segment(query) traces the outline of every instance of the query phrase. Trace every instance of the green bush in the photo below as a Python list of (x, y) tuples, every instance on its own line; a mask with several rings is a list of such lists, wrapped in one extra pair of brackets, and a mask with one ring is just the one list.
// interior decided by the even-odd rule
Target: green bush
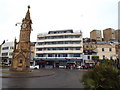
[(89, 89), (93, 90), (100, 89), (104, 89), (109, 90), (107, 89), (114, 88), (115, 90), (119, 90), (120, 88), (120, 71), (116, 68), (110, 64), (108, 63), (104, 63), (100, 64), (101, 65), (95, 67), (92, 71), (89, 71), (85, 73), (84, 74), (81, 80), (82, 84), (83, 82), (84, 84), (85, 89), (91, 90)]

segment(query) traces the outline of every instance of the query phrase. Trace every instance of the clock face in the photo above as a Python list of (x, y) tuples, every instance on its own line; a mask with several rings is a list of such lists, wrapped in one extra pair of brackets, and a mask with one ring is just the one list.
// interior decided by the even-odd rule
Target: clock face
[(26, 28), (27, 26), (27, 24), (23, 24), (22, 27), (22, 28)]

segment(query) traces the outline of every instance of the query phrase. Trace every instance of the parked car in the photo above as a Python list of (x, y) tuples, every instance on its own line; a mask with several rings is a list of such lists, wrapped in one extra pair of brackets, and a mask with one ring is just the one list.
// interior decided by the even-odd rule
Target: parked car
[(76, 69), (82, 69), (82, 66), (78, 65), (77, 64)]
[(39, 65), (34, 65), (36, 66), (30, 66), (30, 69), (39, 69)]
[(64, 65), (59, 65), (59, 69), (60, 68), (66, 69), (66, 66)]
[(67, 63), (66, 66), (67, 69), (75, 69), (75, 63)]

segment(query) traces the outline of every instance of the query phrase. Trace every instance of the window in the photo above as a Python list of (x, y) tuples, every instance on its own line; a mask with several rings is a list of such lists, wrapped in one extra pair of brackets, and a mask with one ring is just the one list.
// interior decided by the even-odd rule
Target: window
[(68, 50), (68, 48), (65, 48), (65, 50)]
[(104, 48), (102, 48), (102, 51), (104, 51)]
[(37, 45), (43, 45), (43, 43), (37, 43)]
[(37, 48), (37, 51), (42, 51), (42, 48)]
[(80, 50), (80, 48), (75, 48), (76, 50)]
[(80, 54), (74, 54), (73, 57), (80, 57)]
[(86, 47), (87, 48), (89, 48), (87, 44)]
[(8, 54), (11, 56), (14, 54), (12, 52)]
[(103, 55), (103, 59), (105, 59), (105, 55)]
[(110, 60), (113, 60), (112, 56), (111, 55)]
[(2, 53), (2, 56), (7, 56), (8, 55), (7, 51), (6, 53)]
[(13, 47), (10, 47), (10, 49), (13, 49)]
[(67, 54), (63, 54), (63, 57), (67, 57)]
[(55, 54), (55, 57), (57, 57), (57, 54)]
[(81, 37), (77, 35), (76, 37), (75, 35), (75, 38), (79, 38)]
[(43, 54), (37, 54), (37, 57), (43, 57)]
[(86, 57), (89, 59), (90, 59), (90, 56)]
[(112, 51), (112, 48), (109, 48), (109, 51)]
[(80, 42), (74, 42), (74, 44), (80, 44)]
[(47, 48), (47, 50), (51, 50), (51, 48)]
[(8, 47), (3, 47), (2, 50), (8, 50), (10, 48)]
[(52, 54), (48, 54), (48, 57), (52, 57)]
[(68, 44), (68, 42), (65, 42), (65, 44)]

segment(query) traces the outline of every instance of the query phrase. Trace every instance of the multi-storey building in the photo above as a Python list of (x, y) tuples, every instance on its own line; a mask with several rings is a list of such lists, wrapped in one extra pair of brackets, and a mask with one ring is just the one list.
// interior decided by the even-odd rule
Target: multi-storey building
[(108, 29), (103, 30), (104, 41), (116, 40), (115, 39), (115, 30), (111, 28), (106, 28)]
[(45, 63), (43, 64), (47, 63), (53, 65), (55, 67), (56, 67), (61, 64), (65, 64), (64, 65), (68, 62), (72, 62), (79, 63), (79, 65), (82, 61), (83, 49), (82, 32), (81, 31), (77, 33), (73, 32), (73, 30), (60, 30), (58, 31), (49, 31), (47, 35), (41, 34), (37, 35), (37, 42), (35, 46), (35, 59), (33, 59), (40, 63), (38, 64)]
[(4, 42), (6, 43), (2, 44), (1, 49), (1, 54), (2, 62), (7, 65), (9, 65), (11, 62), (12, 56), (13, 54), (14, 42)]
[(84, 58), (83, 58), (85, 63), (93, 63), (94, 61), (92, 59), (93, 56), (97, 56), (97, 52), (96, 52), (93, 50), (97, 48), (96, 45), (97, 42), (93, 40), (92, 40), (89, 38), (83, 38), (83, 48)]
[(96, 51), (98, 56), (99, 56), (99, 59), (107, 59), (111, 60), (111, 59), (115, 60), (117, 56), (116, 53), (116, 49), (114, 44), (97, 44), (97, 48), (93, 51)]
[(102, 41), (102, 39), (101, 30), (92, 30), (90, 33), (90, 39), (92, 39), (98, 41)]
[[(14, 49), (13, 50), (14, 46), (14, 42), (5, 42), (5, 43), (1, 45), (0, 52), (1, 50), (0, 54), (1, 62), (7, 65), (11, 65), (12, 58)], [(31, 60), (30, 61), (31, 65), (34, 64), (33, 59), (35, 56), (34, 57), (35, 53), (34, 55), (35, 51), (35, 42), (31, 42)]]

